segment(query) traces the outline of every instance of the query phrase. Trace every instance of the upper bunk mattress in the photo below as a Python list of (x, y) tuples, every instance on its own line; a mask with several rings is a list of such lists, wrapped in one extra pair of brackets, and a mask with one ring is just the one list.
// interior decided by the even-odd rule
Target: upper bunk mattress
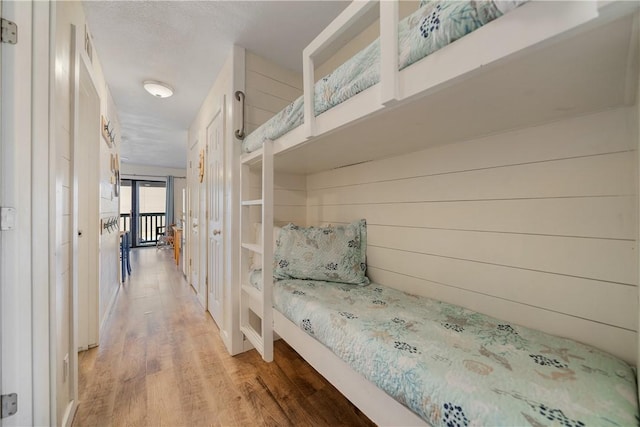
[[(488, 0), (468, 1), (425, 1), (423, 6), (399, 23), (399, 66), (400, 70), (479, 28), (527, 1), (510, 1)], [(319, 115), (380, 81), (380, 53), (379, 38), (327, 76), (316, 82), (314, 92), (314, 104), (315, 114)], [(251, 152), (260, 148), (265, 141), (277, 139), (303, 123), (303, 97), (301, 96), (246, 137), (242, 144), (243, 152)]]
[(533, 426), (551, 425), (572, 426), (622, 426), (637, 425), (638, 417), (635, 374), (626, 363), (609, 354), (586, 345), (508, 323), (456, 306), (422, 297), (412, 296), (394, 289), (374, 284), (364, 287), (335, 283), (299, 280), (284, 280), (275, 283), (273, 295), (274, 307), (286, 317), (328, 348), (366, 378), (434, 426), (470, 425)]

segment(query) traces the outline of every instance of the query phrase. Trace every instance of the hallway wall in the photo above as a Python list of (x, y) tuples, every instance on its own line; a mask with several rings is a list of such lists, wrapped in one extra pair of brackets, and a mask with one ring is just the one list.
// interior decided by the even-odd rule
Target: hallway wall
[[(54, 253), (51, 265), (51, 286), (50, 305), (52, 312), (52, 326), (51, 375), (57, 401), (52, 403), (52, 423), (60, 425), (72, 414), (73, 404), (77, 403), (77, 367), (74, 362), (77, 351), (73, 336), (72, 300), (73, 296), (73, 223), (77, 211), (73, 207), (73, 124), (72, 117), (73, 97), (73, 65), (71, 24), (75, 26), (83, 37), (87, 25), (81, 2), (55, 2), (54, 54), (52, 101), (53, 108), (51, 113), (52, 131), (51, 151), (55, 170), (55, 179), (52, 183), (54, 199), (50, 208), (53, 224), (51, 237)], [(119, 286), (118, 275), (118, 233), (111, 233), (100, 236), (100, 324), (108, 312), (108, 305), (113, 299)], [(100, 169), (100, 200), (100, 214), (105, 216), (117, 213), (118, 199), (112, 193), (110, 159), (112, 154), (119, 152), (119, 141), (111, 148), (99, 137), (99, 129), (95, 129), (100, 146), (100, 155), (93, 167)], [(110, 98), (97, 53), (93, 50), (91, 71), (101, 102), (101, 113), (109, 118), (114, 125), (116, 135), (120, 134), (117, 113)], [(100, 230), (89, 230), (94, 234)]]
[[(114, 148), (109, 148), (104, 139), (100, 139), (100, 157), (99, 161), (100, 179), (100, 188), (107, 191), (101, 191), (99, 211), (100, 209), (100, 218), (119, 217), (119, 198), (114, 195), (111, 179), (113, 174), (110, 167), (111, 155), (120, 152), (120, 125), (116, 108), (108, 88), (101, 74), (98, 61), (97, 66), (98, 70), (96, 74), (101, 76), (97, 80), (98, 90), (101, 100), (101, 106), (102, 114), (110, 120), (114, 127), (116, 135), (116, 142)], [(99, 272), (100, 276), (99, 295), (99, 323), (101, 331), (116, 297), (120, 283), (119, 272), (119, 237), (117, 232), (101, 233), (99, 247)]]
[[(202, 299), (203, 293), (206, 293), (206, 287), (193, 283), (193, 272), (198, 272), (201, 258), (197, 255), (196, 248), (192, 241), (197, 234), (192, 233), (192, 223), (199, 223), (200, 233), (206, 232), (206, 220), (203, 213), (205, 209), (200, 209), (197, 201), (202, 189), (206, 188), (206, 176), (201, 184), (198, 178), (199, 153), (207, 147), (207, 127), (213, 120), (221, 105), (223, 106), (224, 128), (224, 171), (226, 183), (223, 240), (225, 257), (224, 286), (224, 301), (223, 318), (219, 325), (221, 336), (228, 350), (232, 352), (233, 343), (238, 340), (237, 324), (239, 317), (234, 309), (237, 296), (232, 286), (237, 266), (232, 256), (225, 255), (235, 252), (234, 244), (235, 211), (232, 207), (234, 195), (232, 189), (235, 164), (234, 150), (239, 148), (229, 143), (233, 140), (234, 106), (233, 88), (234, 76), (234, 61), (238, 60), (239, 50), (231, 49), (226, 61), (208, 92), (199, 110), (189, 128), (187, 145), (189, 163), (188, 167), (187, 198), (191, 205), (186, 208), (188, 212), (185, 233), (186, 242), (184, 262), (187, 266), (187, 281), (196, 288), (200, 288), (201, 301), (206, 302), (206, 298)], [(244, 61), (244, 50), (242, 49), (242, 61)]]

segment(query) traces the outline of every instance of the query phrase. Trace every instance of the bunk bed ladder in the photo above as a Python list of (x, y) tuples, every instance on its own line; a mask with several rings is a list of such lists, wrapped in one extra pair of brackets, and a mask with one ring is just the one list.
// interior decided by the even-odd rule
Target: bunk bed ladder
[[(246, 161), (241, 161), (241, 247), (240, 261), (241, 275), (240, 310), (241, 314), (240, 323), (240, 329), (246, 338), (262, 356), (265, 361), (269, 362), (273, 361), (273, 332), (272, 299), (273, 271), (273, 141), (266, 141), (261, 149), (260, 157), (262, 161), (261, 198), (257, 199), (251, 199), (251, 187), (250, 183), (251, 167)], [(250, 284), (249, 277), (251, 265), (250, 259), (256, 253), (261, 255), (262, 263), (261, 291)], [(251, 208), (261, 207), (262, 245), (252, 241), (254, 234), (251, 218)], [(251, 161), (257, 160), (252, 156)]]

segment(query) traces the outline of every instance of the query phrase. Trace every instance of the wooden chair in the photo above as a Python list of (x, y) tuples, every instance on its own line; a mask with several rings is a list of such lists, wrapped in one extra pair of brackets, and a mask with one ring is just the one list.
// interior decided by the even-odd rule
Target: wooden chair
[(173, 226), (176, 224), (172, 224), (167, 228), (165, 225), (156, 227), (156, 248), (160, 248), (161, 246), (168, 247), (173, 247), (174, 240), (173, 231)]

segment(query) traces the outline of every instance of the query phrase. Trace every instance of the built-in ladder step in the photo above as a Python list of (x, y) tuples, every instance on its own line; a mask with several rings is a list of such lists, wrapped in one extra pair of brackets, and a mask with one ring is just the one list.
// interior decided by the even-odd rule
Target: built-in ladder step
[(242, 248), (243, 248), (259, 254), (262, 254), (263, 252), (262, 246), (257, 244), (251, 243), (243, 243), (241, 244)]
[(262, 338), (259, 333), (249, 326), (241, 326), (240, 330), (246, 337), (254, 346), (254, 347), (259, 353), (265, 359), (264, 350), (264, 342)]
[(262, 303), (261, 305), (262, 297), (261, 292), (257, 289), (249, 285), (242, 285), (242, 291), (246, 293), (248, 297), (248, 305), (249, 309), (255, 313), (258, 317), (262, 318), (263, 314)]
[(258, 199), (254, 200), (250, 200), (242, 201), (242, 205), (245, 206), (259, 206), (263, 205), (263, 199)]
[[(273, 358), (273, 326), (272, 303), (273, 269), (273, 250), (271, 238), (263, 238), (262, 244), (250, 243), (256, 240), (253, 213), (255, 213), (251, 206), (261, 206), (261, 236), (271, 236), (273, 232), (273, 142), (266, 141), (261, 149), (241, 157), (242, 166), (240, 172), (241, 190), (240, 198), (242, 207), (240, 220), (241, 230), (241, 240), (240, 263), (241, 273), (240, 312), (240, 329), (247, 339), (261, 355), (265, 361), (271, 362)], [(264, 271), (261, 279), (262, 291), (249, 285), (250, 271), (254, 254), (260, 254)], [(261, 194), (256, 199), (255, 189), (252, 185), (252, 168), (261, 170)]]

